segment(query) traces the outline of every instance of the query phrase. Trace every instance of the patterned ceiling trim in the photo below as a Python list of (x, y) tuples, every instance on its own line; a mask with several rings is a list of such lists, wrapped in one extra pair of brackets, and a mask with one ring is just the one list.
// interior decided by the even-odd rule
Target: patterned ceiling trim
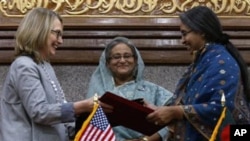
[(250, 0), (0, 0), (0, 11), (4, 17), (22, 17), (31, 9), (35, 7), (43, 7), (51, 9), (58, 12), (64, 17), (176, 17), (179, 13), (189, 9), (195, 6), (201, 5), (209, 7), (213, 9), (218, 16), (223, 17), (235, 17), (246, 18), (250, 17)]

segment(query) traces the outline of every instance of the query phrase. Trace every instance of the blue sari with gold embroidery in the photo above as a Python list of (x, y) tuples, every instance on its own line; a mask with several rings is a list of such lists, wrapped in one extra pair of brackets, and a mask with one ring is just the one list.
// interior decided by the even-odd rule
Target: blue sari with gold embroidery
[(250, 116), (248, 107), (245, 96), (243, 92), (243, 88), (241, 78), (240, 69), (236, 61), (230, 54), (224, 46), (220, 44), (209, 44), (204, 48), (202, 49), (194, 62), (187, 69), (182, 78), (178, 82), (176, 90), (174, 94), (174, 101), (173, 105), (182, 105), (184, 110), (184, 114), (185, 118), (181, 121), (176, 121), (174, 124), (174, 133), (172, 137), (173, 140), (188, 141), (201, 141), (209, 139), (220, 115), (222, 110), (221, 101), (221, 94), (224, 93), (226, 98), (226, 105), (230, 111), (233, 115), (234, 119), (237, 124), (246, 123), (250, 123)]

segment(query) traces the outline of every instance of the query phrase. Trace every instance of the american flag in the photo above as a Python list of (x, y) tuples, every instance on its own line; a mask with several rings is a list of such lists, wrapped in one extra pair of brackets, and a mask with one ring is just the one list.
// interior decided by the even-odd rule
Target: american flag
[(94, 106), (93, 110), (87, 119), (83, 124), (81, 128), (76, 135), (74, 141), (116, 141), (115, 136), (111, 126), (110, 125), (105, 114), (100, 106), (96, 103)]

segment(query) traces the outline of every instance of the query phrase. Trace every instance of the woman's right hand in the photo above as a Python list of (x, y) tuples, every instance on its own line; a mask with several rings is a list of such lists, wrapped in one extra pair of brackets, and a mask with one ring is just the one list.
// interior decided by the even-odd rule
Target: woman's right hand
[(94, 104), (94, 96), (92, 97), (84, 100), (78, 101), (73, 103), (74, 111), (75, 109), (75, 114), (78, 115), (82, 113), (89, 112), (91, 112), (93, 110)]
[(183, 118), (183, 114), (184, 114), (182, 109), (181, 106), (161, 106), (157, 108), (154, 112), (150, 113), (147, 117), (148, 121), (151, 122), (155, 123), (157, 125), (165, 125), (169, 123), (174, 119), (181, 119)]

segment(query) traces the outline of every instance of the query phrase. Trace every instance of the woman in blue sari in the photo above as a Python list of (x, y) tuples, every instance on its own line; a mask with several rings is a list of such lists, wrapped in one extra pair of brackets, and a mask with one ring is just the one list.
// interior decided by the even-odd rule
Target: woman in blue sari
[(247, 67), (245, 63), (237, 50), (229, 40), (229, 36), (223, 33), (221, 24), (215, 13), (209, 8), (202, 6), (192, 8), (188, 11), (181, 14), (180, 17), (181, 22), (180, 27), (182, 35), (182, 43), (187, 46), (194, 58), (193, 62), (187, 69), (178, 83), (173, 98), (173, 102), (171, 106), (165, 106), (159, 107), (152, 113), (147, 116), (149, 120), (157, 124), (167, 124), (171, 128), (173, 133), (169, 140), (182, 141), (200, 141), (209, 140), (222, 111), (221, 100), (222, 94), (225, 94), (226, 106), (232, 114), (234, 121), (238, 124), (250, 123), (250, 117), (248, 101), (250, 97), (249, 88), (250, 84), (248, 78)]

